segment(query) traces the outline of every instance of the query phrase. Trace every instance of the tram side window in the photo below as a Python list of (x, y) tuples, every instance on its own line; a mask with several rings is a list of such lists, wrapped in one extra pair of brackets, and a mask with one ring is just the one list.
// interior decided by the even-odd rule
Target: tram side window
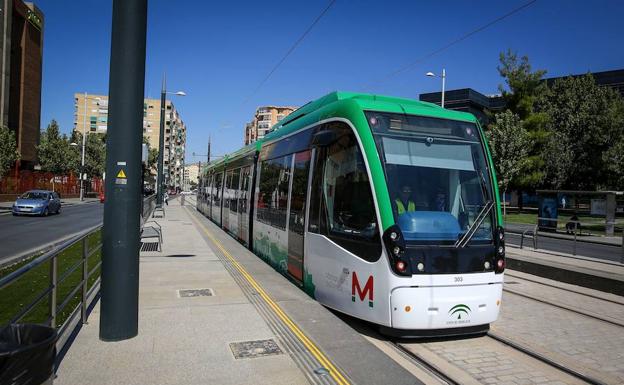
[(211, 199), (210, 198), (211, 191), (212, 187), (212, 174), (207, 174), (206, 176), (206, 180), (204, 183), (203, 193), (206, 204), (210, 206)]
[(232, 194), (231, 186), (233, 185), (231, 184), (232, 178), (232, 170), (229, 170), (225, 172), (225, 177), (223, 193), (223, 208), (229, 208), (230, 206), (230, 198)]
[(239, 195), (239, 181), (240, 169), (236, 169), (232, 171), (230, 179), (230, 202), (229, 206), (231, 212), (238, 212), (238, 203), (237, 198)]
[(356, 139), (349, 128), (340, 123), (339, 127), (332, 128), (339, 130), (339, 137), (334, 143), (325, 148), (319, 149), (318, 156), (313, 175), (313, 189), (311, 198), (310, 223), (310, 231), (326, 235), (336, 243), (358, 256), (368, 261), (377, 261), (381, 254), (381, 244), (374, 203), (369, 179), (366, 170), (363, 158)]
[(211, 206), (212, 204), (212, 196), (214, 180), (214, 174), (210, 173), (207, 178), (207, 185), (205, 188), (205, 194), (207, 202), (207, 204)]
[(212, 196), (213, 194), (213, 205), (219, 207), (221, 206), (221, 200), (222, 188), (221, 190), (222, 185), (223, 173), (219, 172), (215, 174)]
[(250, 167), (245, 167), (241, 169), (241, 176), (240, 174), (241, 181), (240, 185), (241, 185), (238, 204), (238, 208), (241, 213), (246, 214), (248, 211), (248, 207), (247, 201), (249, 193), (248, 191), (251, 183), (250, 178)]
[(259, 192), (257, 206), (257, 220), (277, 228), (286, 229), (288, 195), (291, 159), (291, 155), (283, 157), (269, 160), (262, 162), (260, 173)]

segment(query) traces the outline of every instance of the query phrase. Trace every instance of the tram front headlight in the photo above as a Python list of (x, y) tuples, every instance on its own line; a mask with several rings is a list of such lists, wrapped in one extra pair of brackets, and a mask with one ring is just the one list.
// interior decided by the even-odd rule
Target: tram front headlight
[(496, 274), (501, 274), (504, 270), (506, 265), (505, 258), (505, 247), (504, 232), (504, 228), (498, 227), (496, 232), (497, 236), (495, 244), (496, 244), (496, 253), (494, 263), (494, 269)]
[(409, 258), (404, 258), (406, 247), (405, 242), (402, 236), (400, 228), (396, 225), (393, 225), (385, 231), (382, 237), (389, 260), (389, 266), (394, 273), (401, 276), (411, 276), (412, 272), (409, 264), (410, 262)]

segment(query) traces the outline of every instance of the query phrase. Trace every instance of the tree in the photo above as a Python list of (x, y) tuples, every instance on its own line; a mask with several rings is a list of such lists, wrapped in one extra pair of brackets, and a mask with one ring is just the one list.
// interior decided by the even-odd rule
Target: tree
[(540, 185), (545, 178), (544, 163), (544, 155), (548, 141), (549, 131), (545, 128), (549, 117), (542, 112), (536, 111), (535, 106), (538, 99), (547, 91), (547, 87), (542, 78), (547, 71), (542, 70), (532, 71), (527, 55), (519, 58), (515, 52), (509, 51), (500, 54), (500, 64), (497, 68), (500, 74), (505, 80), (508, 90), (501, 85), (499, 88), (506, 102), (506, 108), (517, 115), (528, 136), (527, 147), (527, 156), (513, 184), (515, 187), (532, 189)]
[(508, 110), (495, 115), (495, 122), (486, 133), (489, 143), (498, 178), (498, 183), (501, 190), (505, 193), (512, 182), (521, 172), (527, 160), (528, 152), (529, 135), (522, 123), (519, 116)]
[(158, 149), (152, 148), (149, 149), (148, 158), (148, 167), (150, 170), (155, 169), (157, 165), (159, 152)]
[(53, 119), (42, 134), (40, 144), (37, 148), (39, 164), (41, 165), (42, 170), (56, 174), (62, 174), (66, 173), (72, 169), (71, 158), (75, 150), (71, 148), (70, 143), (66, 135), (61, 135), (59, 127), (56, 121)]
[(85, 153), (85, 169), (84, 171), (87, 175), (87, 177), (101, 177), (105, 171), (106, 153), (105, 135), (96, 133), (91, 133), (87, 135)]
[(609, 187), (618, 190), (624, 190), (624, 138), (622, 138), (609, 149), (602, 157), (605, 164), (605, 173), (608, 175), (605, 181)]
[(11, 167), (19, 158), (19, 152), (17, 151), (17, 147), (16, 138), (14, 132), (7, 127), (0, 126), (0, 180)]
[(545, 156), (546, 184), (553, 188), (565, 188), (587, 190), (615, 188), (618, 183), (617, 169), (613, 167), (622, 157), (616, 152), (624, 136), (624, 102), (618, 93), (610, 88), (597, 86), (591, 73), (580, 77), (570, 77), (556, 80), (547, 92), (543, 94), (537, 104), (537, 108), (548, 116), (547, 128), (551, 133)]

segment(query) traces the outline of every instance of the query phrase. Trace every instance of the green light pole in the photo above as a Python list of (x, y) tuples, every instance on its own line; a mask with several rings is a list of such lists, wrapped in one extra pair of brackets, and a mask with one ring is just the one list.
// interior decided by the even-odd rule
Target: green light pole
[(138, 334), (138, 319), (140, 222), (142, 195), (142, 132), (146, 47), (147, 0), (114, 0), (111, 47), (106, 172), (106, 199), (104, 207), (103, 248), (101, 271), (101, 308), (99, 337), (105, 341), (118, 341), (132, 338)]

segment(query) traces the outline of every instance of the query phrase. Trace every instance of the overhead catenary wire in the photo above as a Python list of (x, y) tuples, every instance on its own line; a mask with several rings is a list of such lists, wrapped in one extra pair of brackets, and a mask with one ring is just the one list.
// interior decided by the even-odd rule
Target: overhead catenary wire
[(270, 78), (276, 71), (285, 61), (290, 55), (305, 38), (311, 31), (314, 27), (325, 15), (334, 4), (337, 0), (331, 0), (327, 6), (323, 10), (308, 27), (298, 39), (294, 43), (277, 63), (269, 72), (249, 95), (245, 98), (241, 104), (242, 105), (246, 104), (261, 88)]
[(459, 43), (484, 30), (495, 24), (532, 5), (538, 1), (536, 0), (531, 0), (521, 5), (481, 26), (451, 41), (439, 48), (426, 54), (411, 62), (389, 73), (383, 77), (366, 85), (364, 88), (369, 89), (373, 86), (388, 80), (399, 74), (409, 70), (424, 61), (442, 52)]

